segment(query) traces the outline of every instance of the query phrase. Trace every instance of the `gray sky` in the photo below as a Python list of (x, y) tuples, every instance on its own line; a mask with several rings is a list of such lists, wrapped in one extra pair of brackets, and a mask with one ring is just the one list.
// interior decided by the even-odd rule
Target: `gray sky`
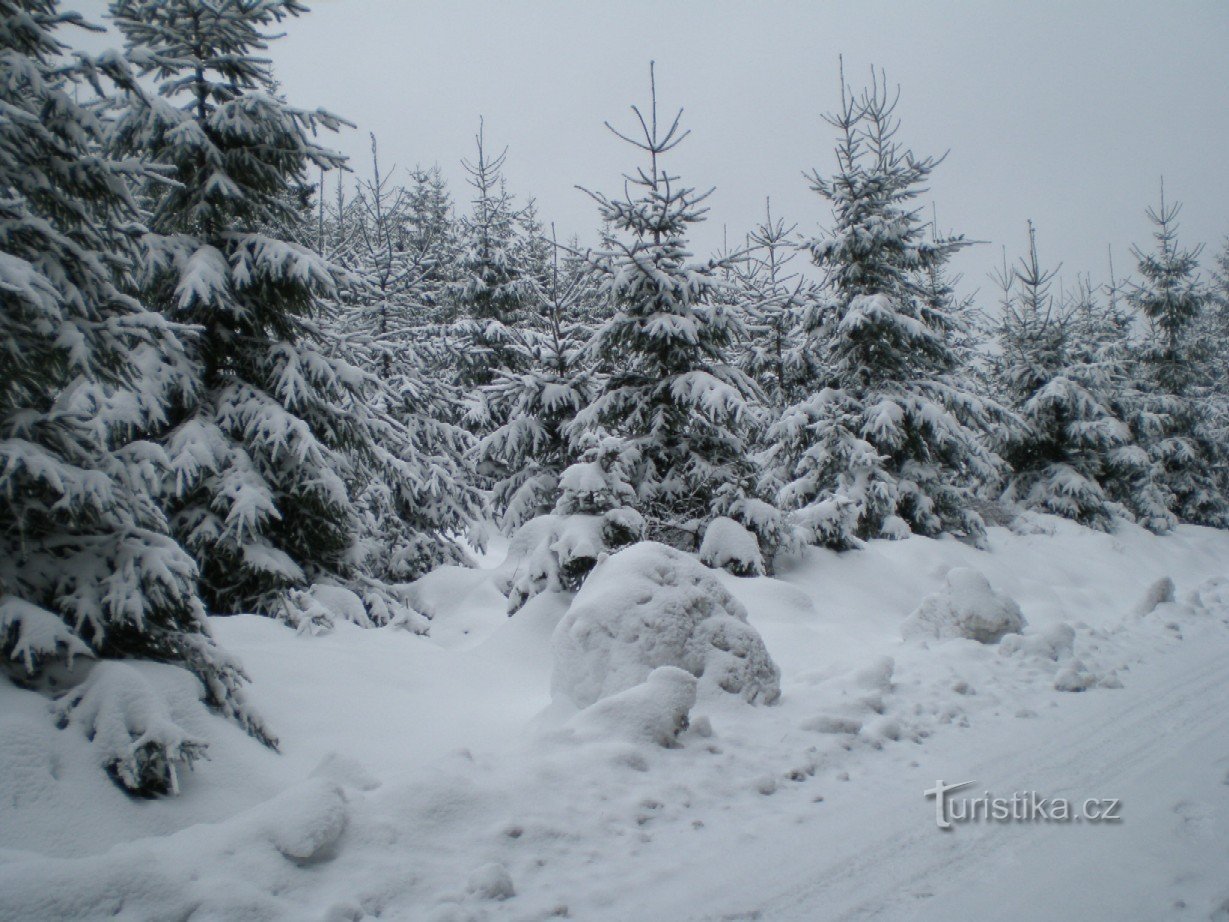
[[(1003, 243), (1012, 259), (1026, 246), (1026, 218), (1036, 221), (1043, 262), (1063, 261), (1066, 280), (1085, 271), (1104, 279), (1108, 243), (1120, 275), (1130, 268), (1129, 244), (1150, 242), (1144, 207), (1155, 202), (1162, 173), (1168, 198), (1183, 200), (1182, 237), (1187, 244), (1206, 242), (1205, 266), (1229, 230), (1229, 3), (1030, 0), (1026, 2), (699, 2), (498, 2), (391, 0), (307, 0), (313, 9), (270, 47), (276, 72), (291, 103), (334, 110), (360, 126), (332, 140), (360, 172), (368, 169), (367, 132), (376, 132), (384, 165), (440, 164), (462, 208), (469, 197), (459, 159), (471, 155), (479, 115), (484, 115), (489, 146), (509, 149), (506, 174), (517, 198), (533, 195), (561, 233), (592, 237), (597, 211), (576, 184), (616, 194), (638, 153), (605, 131), (603, 120), (628, 129), (631, 103), (648, 103), (648, 61), (655, 58), (662, 109), (683, 108), (691, 135), (669, 163), (691, 186), (715, 186), (709, 223), (694, 237), (696, 251), (706, 254), (720, 244), (723, 224), (734, 241), (761, 216), (768, 195), (776, 212), (814, 233), (828, 223), (829, 211), (800, 175), (813, 167), (831, 169), (833, 134), (820, 117), (839, 101), (838, 54), (844, 54), (847, 78), (860, 87), (875, 64), (902, 88), (900, 140), (920, 154), (950, 153), (931, 183), (940, 226), (988, 243), (958, 257), (967, 290), (981, 287), (984, 307), (995, 299), (987, 274), (999, 261)], [(102, 0), (67, 2), (98, 19)]]

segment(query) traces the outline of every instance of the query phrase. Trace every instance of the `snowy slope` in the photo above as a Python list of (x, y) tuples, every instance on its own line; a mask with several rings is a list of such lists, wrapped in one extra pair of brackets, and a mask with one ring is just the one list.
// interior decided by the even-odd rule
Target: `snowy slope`
[[(40, 698), (0, 686), (0, 919), (120, 918), (720, 920), (909, 919), (1229, 919), (1229, 581), (1229, 534), (1187, 526), (1162, 539), (1128, 526), (1109, 536), (1039, 516), (1030, 535), (992, 528), (988, 553), (952, 541), (911, 538), (841, 555), (816, 550), (774, 579), (723, 577), (781, 669), (782, 700), (769, 708), (703, 687), (679, 748), (667, 749), (592, 721), (551, 697), (551, 633), (568, 608), (566, 596), (538, 595), (510, 620), (487, 572), (445, 569), (415, 587), (434, 619), (433, 638), (341, 624), (329, 636), (299, 637), (265, 618), (215, 619), (219, 640), (246, 663), (262, 713), (282, 738), (282, 755), (268, 753), (222, 720), (200, 713), (192, 729), (210, 741), (212, 758), (186, 777), (180, 799), (132, 802), (88, 763), (84, 739), (52, 728)], [(974, 567), (1026, 617), (1024, 636), (991, 647), (968, 640), (903, 641), (900, 626), (954, 567)], [(974, 793), (1120, 798), (1123, 822), (1110, 824), (973, 824), (940, 831), (924, 791), (937, 781), (975, 780)], [(1175, 583), (1177, 601), (1143, 604), (1158, 579)], [(1058, 684), (1091, 686), (1081, 694), (1056, 690)]]

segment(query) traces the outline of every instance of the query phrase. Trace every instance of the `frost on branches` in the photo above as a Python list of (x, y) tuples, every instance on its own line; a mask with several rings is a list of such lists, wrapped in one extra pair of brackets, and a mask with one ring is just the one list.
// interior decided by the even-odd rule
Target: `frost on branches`
[(747, 451), (760, 415), (757, 386), (730, 362), (731, 344), (742, 328), (739, 318), (718, 297), (720, 264), (692, 264), (685, 237), (689, 226), (703, 219), (705, 195), (684, 186), (659, 161), (687, 136), (679, 127), (680, 112), (665, 129), (657, 123), (655, 84), (648, 117), (633, 106), (641, 131), (635, 138), (614, 133), (647, 155), (648, 163), (627, 179), (628, 197), (618, 201), (593, 193), (609, 232), (607, 246), (590, 257), (613, 313), (598, 326), (586, 350), (605, 377), (600, 395), (577, 415), (575, 425), (584, 430), (603, 428), (625, 441), (638, 459), (631, 479), (637, 489), (636, 505), (647, 521), (650, 536), (687, 549), (697, 548), (703, 524), (718, 514), (736, 515), (735, 504), (752, 493), (754, 477)]
[(779, 446), (767, 459), (770, 481), (778, 485), (779, 503), (795, 511), (806, 541), (841, 548), (868, 537), (952, 533), (978, 540), (984, 525), (968, 506), (977, 486), (996, 481), (1002, 462), (987, 445), (987, 435), (1002, 425), (1006, 416), (997, 405), (970, 389), (961, 376), (955, 339), (961, 330), (961, 315), (949, 299), (935, 298), (929, 275), (965, 243), (959, 238), (925, 241), (925, 228), (912, 204), (939, 160), (916, 157), (896, 142), (895, 102), (878, 79), (857, 98), (845, 91), (842, 77), (842, 109), (827, 119), (839, 132), (837, 173), (829, 180), (815, 174), (812, 187), (832, 205), (836, 225), (831, 234), (810, 244), (813, 261), (826, 272), (830, 298), (817, 331), (827, 366), (816, 390), (787, 409), (768, 437)]
[[(140, 226), (127, 185), (145, 175), (140, 165), (108, 159), (101, 152), (106, 126), (77, 97), (101, 88), (102, 77), (131, 86), (131, 76), (115, 56), (66, 62), (68, 49), (53, 32), (61, 24), (84, 25), (75, 13), (60, 14), (53, 2), (0, 3), (0, 281), (5, 305), (0, 317), (0, 344), (6, 372), (0, 378), (0, 661), (12, 681), (54, 693), (81, 680), (79, 657), (154, 659), (185, 667), (202, 680), (207, 701), (271, 745), (274, 741), (243, 697), (244, 672), (215, 646), (197, 592), (197, 567), (170, 535), (161, 504), (170, 458), (145, 436), (167, 422), (169, 390), (191, 391), (187, 357), (192, 333), (143, 308), (127, 294)], [(152, 758), (170, 757), (165, 739), (150, 740)], [(99, 691), (100, 706), (110, 706), (110, 695)]]

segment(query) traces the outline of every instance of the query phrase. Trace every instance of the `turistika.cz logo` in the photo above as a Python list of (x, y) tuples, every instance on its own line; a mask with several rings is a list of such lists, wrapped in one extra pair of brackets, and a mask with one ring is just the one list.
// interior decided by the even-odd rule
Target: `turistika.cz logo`
[(988, 790), (975, 797), (952, 797), (953, 793), (976, 785), (976, 780), (950, 784), (938, 779), (934, 788), (924, 790), (924, 797), (935, 799), (935, 818), (939, 829), (951, 829), (954, 825), (980, 822), (995, 823), (1121, 823), (1120, 800), (1115, 798), (1089, 798), (1079, 802), (1060, 797), (1044, 797), (1033, 791), (1017, 792), (1008, 797), (992, 795)]

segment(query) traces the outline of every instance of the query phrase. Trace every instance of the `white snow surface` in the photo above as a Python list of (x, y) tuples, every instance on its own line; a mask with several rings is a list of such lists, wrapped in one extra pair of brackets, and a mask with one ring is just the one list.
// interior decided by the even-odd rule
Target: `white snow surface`
[[(434, 636), (359, 627), (339, 616), (334, 632), (312, 637), (254, 615), (212, 619), (213, 630), (253, 676), (252, 698), (282, 741), (281, 754), (266, 750), (186, 694), (169, 702), (177, 727), (208, 744), (208, 758), (180, 773), (181, 796), (151, 801), (128, 799), (97, 766), (97, 754), (79, 728), (56, 729), (45, 697), (0, 682), (0, 919), (549, 920), (1046, 920), (1208, 919), (1229, 913), (1229, 534), (1185, 526), (1162, 538), (1128, 525), (1111, 536), (1041, 515), (1034, 534), (991, 527), (985, 552), (951, 540), (875, 541), (844, 555), (814, 549), (768, 578), (711, 577), (741, 606), (781, 671), (781, 699), (772, 707), (753, 706), (677, 669), (662, 668), (583, 710), (551, 698), (552, 638), (573, 599), (544, 591), (509, 619), (489, 571), (441, 570), (415, 587)], [(1017, 601), (1027, 624), (994, 646), (962, 638), (926, 643), (902, 641), (902, 623), (960, 567), (975, 569), (1001, 597)], [(1002, 795), (1121, 799), (1121, 823), (974, 823), (940, 831), (925, 792), (939, 779)], [(1063, 675), (1085, 688), (1078, 694), (1056, 688)]]

